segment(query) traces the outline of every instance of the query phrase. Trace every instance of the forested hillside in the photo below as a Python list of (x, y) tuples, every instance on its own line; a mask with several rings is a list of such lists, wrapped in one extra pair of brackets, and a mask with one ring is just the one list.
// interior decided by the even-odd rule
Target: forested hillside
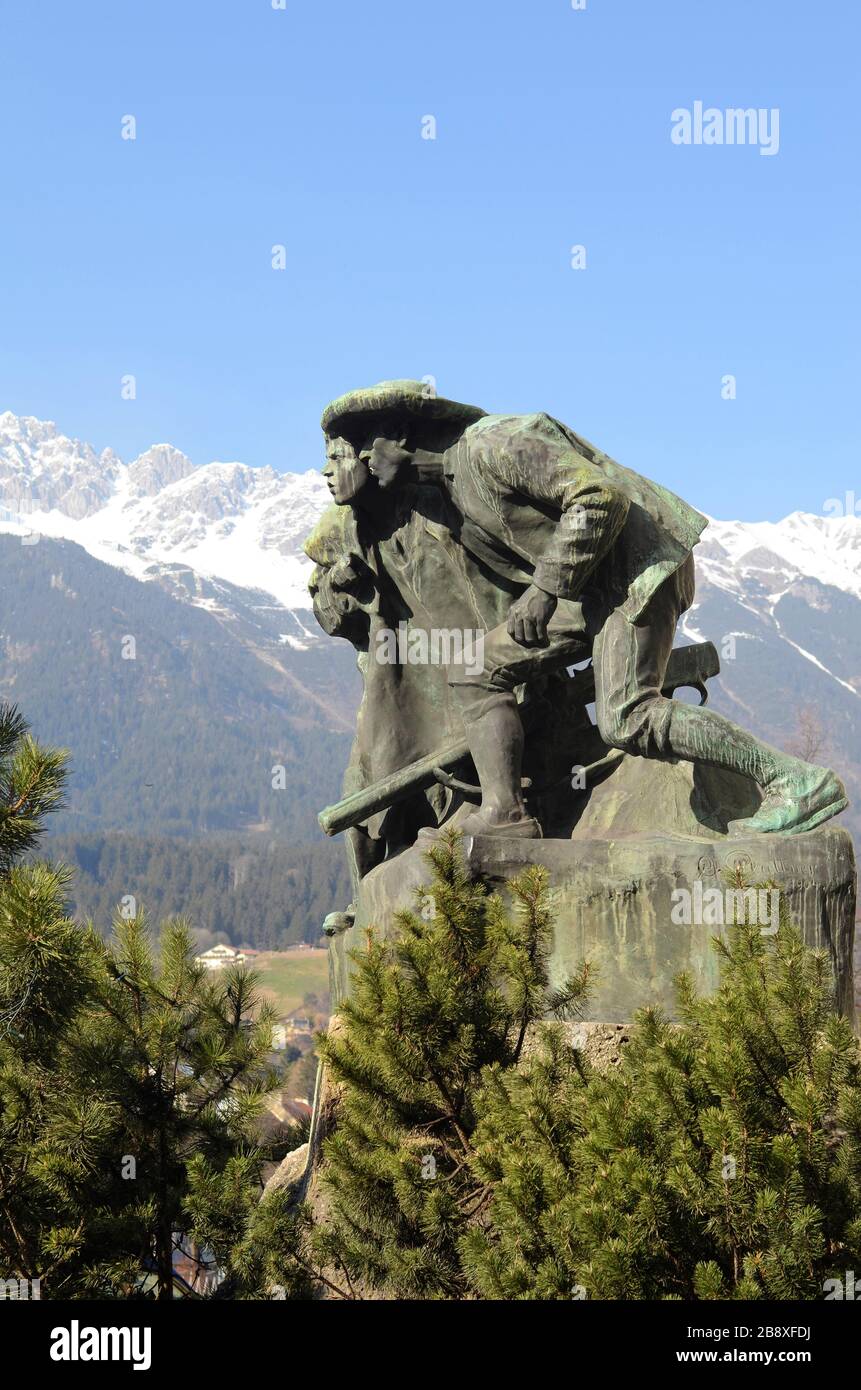
[(26, 546), (16, 537), (0, 536), (0, 698), (20, 705), (39, 740), (71, 750), (68, 804), (56, 819), (56, 829), (80, 835), (117, 830), (146, 836), (190, 838), (223, 832), (258, 833), (294, 844), (320, 838), (315, 813), (338, 796), (350, 743), (354, 698), (337, 663), (344, 644), (327, 644), (326, 652), (295, 652), (260, 622), (254, 631), (249, 609), (210, 611), (173, 598), (157, 581), (143, 583), (91, 557), (75, 544), (44, 539)]
[(68, 864), (74, 871), (70, 905), (74, 917), (91, 918), (104, 934), (123, 899), (134, 898), (136, 907), (144, 909), (152, 925), (174, 914), (187, 914), (204, 948), (218, 938), (263, 949), (278, 949), (297, 941), (318, 942), (325, 914), (348, 903), (351, 894), (341, 842), (324, 841), (317, 845), (255, 847), (236, 839), (193, 843), (164, 839), (148, 839), (124, 834), (77, 837), (51, 833), (42, 840), (37, 853)]

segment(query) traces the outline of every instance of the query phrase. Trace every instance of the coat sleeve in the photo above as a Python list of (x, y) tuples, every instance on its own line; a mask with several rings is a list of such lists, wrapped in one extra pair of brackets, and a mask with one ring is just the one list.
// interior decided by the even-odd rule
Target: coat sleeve
[(533, 581), (538, 588), (562, 598), (576, 598), (591, 573), (616, 541), (625, 523), (630, 503), (627, 496), (608, 481), (601, 469), (571, 448), (528, 431), (505, 440), (486, 438), (481, 461), (488, 483), (530, 501), (546, 514), (559, 515), (551, 540), (536, 563)]

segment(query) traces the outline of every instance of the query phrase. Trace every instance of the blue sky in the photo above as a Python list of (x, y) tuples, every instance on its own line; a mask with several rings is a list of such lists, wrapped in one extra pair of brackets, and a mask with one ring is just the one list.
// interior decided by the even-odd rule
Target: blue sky
[[(861, 489), (858, 407), (859, 210), (857, 61), (861, 24), (849, 0), (589, 0), (580, 12), (567, 0), (364, 0), (287, 0), (283, 11), (264, 0), (5, 0), (1, 17), (0, 408), (56, 420), (61, 429), (131, 458), (150, 443), (170, 440), (198, 462), (227, 458), (297, 470), (320, 466), (319, 411), (331, 396), (388, 376), (434, 376), (440, 391), (497, 411), (548, 409), (629, 466), (657, 477), (715, 516), (776, 519), (797, 508), (820, 512), (826, 498)], [(779, 154), (766, 157), (755, 147), (672, 144), (671, 111), (698, 102), (715, 107), (779, 108)], [(286, 270), (271, 269), (272, 245), (286, 245)], [(586, 246), (586, 270), (571, 269), (571, 246)], [(134, 373), (137, 399), (121, 399), (120, 380)], [(136, 117), (137, 140), (121, 140), (121, 119)], [(735, 375), (737, 399), (722, 399), (722, 377)], [(436, 140), (420, 137), (425, 115), (436, 118)]]

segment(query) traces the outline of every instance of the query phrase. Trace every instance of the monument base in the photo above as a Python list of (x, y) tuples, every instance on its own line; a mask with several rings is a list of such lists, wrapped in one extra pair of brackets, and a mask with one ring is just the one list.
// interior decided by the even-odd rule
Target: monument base
[[(521, 840), (491, 837), (464, 837), (461, 848), (470, 870), (496, 890), (528, 865), (541, 864), (547, 869), (556, 930), (550, 966), (552, 983), (558, 984), (585, 959), (596, 968), (595, 988), (583, 1018), (625, 1024), (643, 1005), (660, 1005), (672, 1018), (675, 1012), (674, 975), (687, 970), (699, 992), (713, 992), (719, 980), (719, 962), (711, 943), (713, 936), (724, 936), (734, 908), (726, 894), (737, 869), (748, 886), (768, 884), (779, 891), (808, 945), (828, 951), (834, 972), (836, 1008), (853, 1019), (853, 946), (856, 888), (855, 858), (849, 833), (830, 824), (799, 836), (754, 835), (747, 838), (672, 834), (631, 834), (615, 838)], [(333, 988), (338, 1000), (348, 992), (350, 946), (360, 942), (368, 924), (385, 933), (395, 930), (395, 915), (401, 908), (416, 909), (416, 890), (429, 882), (431, 871), (420, 843), (373, 869), (361, 882), (354, 927), (332, 941)], [(774, 896), (760, 899), (759, 929), (771, 931)]]

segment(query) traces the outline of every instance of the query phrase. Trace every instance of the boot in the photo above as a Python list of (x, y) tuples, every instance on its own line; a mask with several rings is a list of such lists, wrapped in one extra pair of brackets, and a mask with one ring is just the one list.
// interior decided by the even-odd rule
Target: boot
[(846, 808), (848, 801), (843, 784), (833, 772), (776, 750), (713, 711), (674, 702), (670, 723), (667, 751), (677, 757), (734, 771), (755, 780), (763, 792), (762, 804), (753, 816), (728, 823), (728, 833), (734, 836), (762, 833), (798, 834), (812, 829)]
[[(478, 774), (482, 795), (481, 805), (455, 825), (464, 835), (501, 837), (542, 838), (540, 823), (527, 813), (522, 794), (521, 781), (524, 739), (523, 726), (514, 693), (495, 692), (481, 702), (480, 712), (475, 713), (462, 702), (462, 711), (471, 754)], [(439, 831), (427, 829), (418, 833), (423, 840), (435, 838)]]

